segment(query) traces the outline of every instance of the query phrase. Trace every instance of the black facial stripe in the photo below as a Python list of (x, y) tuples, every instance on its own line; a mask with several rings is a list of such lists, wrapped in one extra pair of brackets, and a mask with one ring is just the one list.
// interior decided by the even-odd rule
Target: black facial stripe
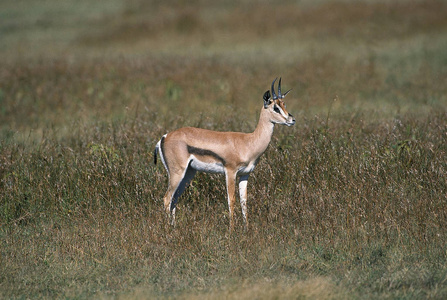
[(210, 150), (199, 148), (187, 145), (187, 149), (190, 154), (194, 154), (202, 156), (209, 156), (213, 157), (221, 162), (224, 167), (226, 165), (226, 161), (224, 159), (214, 152)]
[(275, 104), (274, 107), (274, 111), (277, 113), (281, 114), (280, 110), (279, 109)]

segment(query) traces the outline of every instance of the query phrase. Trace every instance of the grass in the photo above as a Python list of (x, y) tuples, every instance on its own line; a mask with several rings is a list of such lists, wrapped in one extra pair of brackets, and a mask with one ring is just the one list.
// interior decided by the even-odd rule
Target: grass
[[(6, 1), (1, 3), (0, 147), (0, 298), (217, 298), (234, 299), (309, 298), (314, 299), (445, 298), (447, 294), (446, 240), (447, 204), (446, 123), (446, 4), (437, 1), (363, 2), (357, 3), (328, 1), (253, 5), (253, 1), (233, 2), (133, 2), (108, 6), (80, 1), (76, 7), (54, 1), (32, 4), (24, 1), (15, 6)], [(244, 233), (239, 210), (234, 234), (229, 235), (224, 177), (199, 173), (179, 201), (176, 228), (168, 226), (162, 202), (168, 178), (162, 165), (152, 165), (153, 146), (165, 132), (189, 125), (217, 130), (252, 131), (256, 125), (263, 94), (274, 77), (281, 75), (284, 87), (293, 89), (286, 102), (298, 123), (290, 128), (277, 127), (271, 144), (249, 180), (249, 206), (250, 230)]]

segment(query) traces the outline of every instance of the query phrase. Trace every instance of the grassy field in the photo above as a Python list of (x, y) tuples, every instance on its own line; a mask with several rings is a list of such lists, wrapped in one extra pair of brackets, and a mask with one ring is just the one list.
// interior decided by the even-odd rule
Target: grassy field
[[(92, 1), (0, 1), (0, 298), (113, 298), (124, 299), (161, 298), (206, 299), (445, 299), (447, 295), (447, 5), (446, 1), (284, 1), (273, 4), (262, 1)], [(282, 76), (284, 89), (294, 88), (287, 98), (288, 109), (298, 120), (294, 128), (275, 127), (274, 139), (249, 180), (249, 232), (244, 232), (240, 210), (236, 212), (236, 230), (230, 236), (224, 177), (199, 173), (179, 201), (176, 228), (168, 226), (162, 202), (168, 179), (162, 164), (153, 165), (152, 150), (162, 134), (182, 126), (199, 126), (207, 129), (250, 132), (255, 128), (262, 105), (262, 95), (276, 76)]]

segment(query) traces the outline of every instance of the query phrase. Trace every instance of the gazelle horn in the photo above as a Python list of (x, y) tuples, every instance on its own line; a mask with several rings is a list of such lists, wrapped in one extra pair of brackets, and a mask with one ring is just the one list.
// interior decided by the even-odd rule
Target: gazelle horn
[(275, 92), (274, 88), (274, 84), (277, 79), (276, 77), (275, 79), (272, 83), (271, 88), (272, 94), (272, 98), (273, 100), (277, 100), (278, 98), (278, 97)]
[(285, 93), (281, 95), (281, 99), (282, 99), (293, 89), (289, 89), (289, 90), (285, 92)]
[(274, 84), (277, 79), (276, 77), (275, 79), (272, 83), (271, 89), (272, 91), (273, 100), (279, 99), (283, 99), (292, 89), (290, 89), (283, 94), (281, 94), (281, 77), (280, 77), (278, 85), (278, 95), (275, 94), (274, 88)]
[(278, 98), (282, 99), (283, 98), (281, 94), (281, 77), (280, 77), (278, 85)]
[(283, 94), (281, 94), (281, 77), (280, 77), (278, 85), (278, 98), (283, 99), (284, 99), (284, 97), (293, 89), (290, 89)]

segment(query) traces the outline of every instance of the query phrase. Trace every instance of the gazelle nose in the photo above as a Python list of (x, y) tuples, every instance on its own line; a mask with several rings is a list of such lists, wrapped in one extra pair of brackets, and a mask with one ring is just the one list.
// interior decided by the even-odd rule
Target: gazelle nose
[(292, 120), (290, 121), (288, 121), (287, 124), (289, 126), (291, 126), (295, 124), (295, 119), (292, 114), (289, 113), (289, 118), (287, 118)]
[(292, 118), (292, 121), (295, 122), (295, 119), (293, 115), (289, 113), (289, 117)]

